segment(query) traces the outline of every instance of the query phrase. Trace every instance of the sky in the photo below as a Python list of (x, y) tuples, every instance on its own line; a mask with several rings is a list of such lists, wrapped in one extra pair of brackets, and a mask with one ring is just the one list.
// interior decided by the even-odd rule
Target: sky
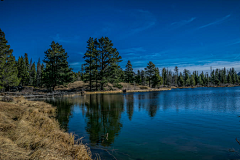
[(174, 66), (178, 66), (180, 71), (184, 69), (209, 72), (211, 65), (213, 69), (226, 67), (227, 68), (233, 67), (240, 72), (240, 0), (136, 0), (89, 0), (85, 1), (81, 0), (5, 0), (0, 2), (0, 29), (3, 31), (16, 59), (26, 53), (36, 62), (40, 59), (43, 60), (45, 51), (50, 48), (51, 41), (58, 42), (65, 49), (69, 56), (68, 61), (71, 68), (75, 71), (79, 71), (84, 61), (83, 56), (86, 51), (87, 41), (90, 37), (96, 38), (107, 37), (113, 42), (123, 60), (120, 64), (124, 70), (128, 60), (130, 60), (135, 71), (145, 68), (150, 60), (161, 69), (165, 67), (173, 71)]

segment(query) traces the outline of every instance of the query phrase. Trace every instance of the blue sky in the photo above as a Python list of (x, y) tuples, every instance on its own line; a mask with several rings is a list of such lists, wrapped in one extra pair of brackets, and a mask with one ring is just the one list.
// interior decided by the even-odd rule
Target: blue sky
[(234, 67), (240, 72), (240, 0), (172, 0), (166, 1), (156, 0), (89, 0), (87, 1), (77, 0), (5, 0), (0, 2), (0, 16), (1, 14), (0, 28), (3, 30), (16, 58), (26, 53), (36, 62), (40, 56), (43, 61), (44, 54), (53, 40), (61, 44), (69, 55), (69, 65), (76, 71), (80, 70), (81, 63), (84, 63), (83, 55), (86, 51), (87, 41), (89, 37), (100, 38), (105, 35), (110, 38), (124, 60), (120, 64), (124, 69), (128, 59), (130, 60), (135, 70), (145, 68), (148, 62), (152, 61), (157, 67), (161, 68), (165, 67), (172, 69), (177, 65), (181, 70), (185, 68), (190, 70), (209, 71), (211, 65), (213, 68)]

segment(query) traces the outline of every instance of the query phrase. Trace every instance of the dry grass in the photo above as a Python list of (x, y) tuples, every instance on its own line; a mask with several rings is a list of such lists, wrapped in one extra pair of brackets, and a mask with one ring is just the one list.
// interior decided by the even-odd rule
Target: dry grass
[(142, 88), (147, 89), (151, 89), (147, 86), (145, 86), (136, 84), (134, 85), (135, 84), (125, 83), (119, 83), (124, 87), (121, 89), (135, 90), (140, 90)]
[(91, 159), (91, 153), (88, 147), (82, 144), (79, 140), (77, 143), (74, 139), (74, 135), (65, 132), (60, 129), (59, 124), (54, 118), (56, 112), (55, 108), (48, 104), (43, 102), (28, 101), (22, 98), (14, 99), (14, 102), (9, 103), (5, 102), (0, 102), (0, 159), (34, 159), (59, 160), (64, 159), (68, 160), (77, 159), (82, 159), (86, 160)]

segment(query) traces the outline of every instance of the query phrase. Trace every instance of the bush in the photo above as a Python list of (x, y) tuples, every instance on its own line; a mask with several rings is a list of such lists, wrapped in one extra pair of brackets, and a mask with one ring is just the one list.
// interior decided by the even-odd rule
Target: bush
[(116, 87), (120, 89), (124, 88), (123, 87), (122, 85), (117, 83), (117, 84), (114, 85), (114, 87)]
[(148, 89), (148, 87), (147, 86), (144, 86), (140, 87), (140, 89)]

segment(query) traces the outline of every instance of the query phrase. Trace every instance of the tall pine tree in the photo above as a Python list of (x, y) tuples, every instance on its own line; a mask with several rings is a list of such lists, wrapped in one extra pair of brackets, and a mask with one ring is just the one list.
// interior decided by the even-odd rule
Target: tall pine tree
[(11, 48), (10, 50), (10, 45), (7, 45), (8, 42), (7, 41), (5, 38), (5, 36), (4, 32), (0, 29), (0, 89), (6, 88), (8, 91), (10, 86), (17, 86), (19, 83), (20, 82), (17, 76), (18, 74), (17, 65), (15, 59), (15, 58), (12, 54), (13, 50)]
[(128, 83), (132, 83), (133, 81), (134, 74), (131, 62), (129, 61), (131, 60), (128, 60), (125, 71), (126, 82)]
[(44, 84), (48, 87), (53, 91), (54, 91), (54, 88), (58, 85), (64, 85), (72, 81), (72, 68), (69, 67), (67, 60), (68, 56), (64, 49), (63, 50), (62, 45), (60, 45), (57, 43), (56, 43), (53, 41), (50, 46), (52, 47), (45, 52), (45, 56), (43, 62), (46, 64), (46, 68), (44, 68), (44, 76), (43, 81), (44, 79)]
[(149, 87), (150, 87), (152, 78), (154, 74), (155, 70), (155, 66), (151, 61), (147, 64), (149, 65), (145, 68), (147, 76), (148, 76), (149, 83)]

